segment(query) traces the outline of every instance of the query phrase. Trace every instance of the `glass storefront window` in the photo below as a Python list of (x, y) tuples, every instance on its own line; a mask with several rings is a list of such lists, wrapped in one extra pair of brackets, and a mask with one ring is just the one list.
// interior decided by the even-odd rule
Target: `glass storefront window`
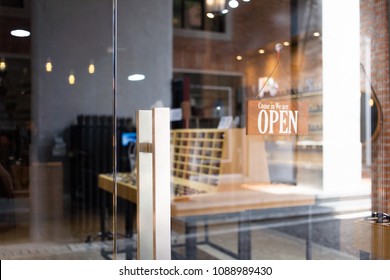
[[(180, 0), (118, 1), (118, 25), (117, 50), (113, 49), (112, 0), (63, 1), (55, 0), (0, 1), (0, 183), (0, 257), (6, 259), (113, 259), (112, 238), (118, 241), (118, 258), (135, 258), (137, 251), (137, 190), (136, 111), (168, 106), (172, 111), (171, 130), (171, 227), (172, 259), (389, 259), (389, 195), (387, 181), (387, 159), (386, 114), (388, 88), (389, 10), (388, 1), (323, 1), (319, 0), (237, 1)], [(117, 51), (117, 121), (113, 120), (112, 59)], [(117, 162), (118, 198), (112, 199), (113, 161), (115, 151)], [(15, 28), (32, 32), (26, 37), (16, 37), (10, 34)], [(248, 102), (256, 102), (260, 112), (252, 119)], [(113, 146), (113, 123), (117, 125), (116, 151)], [(113, 214), (114, 199), (118, 201), (118, 215)], [(112, 223), (118, 226), (118, 236), (113, 236)]]

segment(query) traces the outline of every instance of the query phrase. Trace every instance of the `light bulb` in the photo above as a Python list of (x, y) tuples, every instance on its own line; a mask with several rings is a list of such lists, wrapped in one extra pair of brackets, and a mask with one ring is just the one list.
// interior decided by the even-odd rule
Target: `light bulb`
[(73, 72), (70, 72), (70, 74), (68, 78), (68, 81), (70, 85), (74, 85), (75, 83), (75, 79), (76, 81), (75, 76)]
[(0, 64), (0, 71), (5, 71), (7, 66), (5, 60), (2, 58), (1, 57)]
[(88, 73), (90, 74), (94, 74), (95, 70), (95, 66), (94, 66), (93, 62), (91, 62), (88, 68)]
[(53, 68), (53, 66), (51, 60), (48, 60), (45, 65), (46, 72), (52, 72)]

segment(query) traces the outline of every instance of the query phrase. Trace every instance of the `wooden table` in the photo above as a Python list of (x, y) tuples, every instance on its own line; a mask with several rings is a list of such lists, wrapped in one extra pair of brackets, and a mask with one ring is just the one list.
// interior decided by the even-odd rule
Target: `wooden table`
[[(217, 192), (180, 197), (173, 198), (171, 205), (171, 215), (172, 219), (177, 219), (184, 222), (186, 235), (185, 237), (186, 259), (196, 259), (197, 234), (196, 233), (198, 221), (217, 219), (227, 215), (232, 219), (238, 223), (238, 254), (230, 254), (239, 259), (251, 259), (250, 244), (251, 222), (254, 217), (253, 211), (276, 209), (294, 207), (307, 207), (307, 216), (310, 220), (310, 206), (314, 204), (315, 200), (314, 195), (305, 193), (299, 188), (294, 186), (267, 184), (244, 184), (235, 182), (220, 185)], [(137, 191), (136, 186), (121, 178), (128, 177), (128, 174), (118, 174), (117, 187), (118, 185), (118, 196), (135, 204), (137, 203)], [(113, 180), (111, 175), (101, 174), (98, 179), (99, 188), (111, 193), (113, 188)], [(306, 253), (307, 258), (311, 259), (310, 236), (308, 233)], [(209, 245), (215, 246), (206, 239)]]

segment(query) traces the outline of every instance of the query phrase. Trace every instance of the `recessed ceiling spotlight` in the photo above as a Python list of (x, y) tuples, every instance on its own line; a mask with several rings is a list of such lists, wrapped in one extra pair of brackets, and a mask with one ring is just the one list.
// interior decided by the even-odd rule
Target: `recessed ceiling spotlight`
[(239, 55), (235, 57), (237, 58), (236, 59), (239, 61), (240, 61), (244, 58), (243, 57)]
[(250, 2), (250, 0), (243, 0), (243, 2)]
[(289, 46), (291, 44), (287, 41), (286, 41), (284, 42), (283, 43), (284, 46)]
[(228, 3), (231, 8), (237, 8), (239, 6), (239, 2), (236, 0), (230, 0), (229, 3)]
[(128, 75), (128, 80), (131, 81), (141, 81), (145, 79), (145, 75), (141, 74), (133, 74), (129, 76)]
[(13, 30), (10, 32), (12, 36), (19, 37), (29, 37), (31, 33), (29, 31), (21, 29), (16, 29), (14, 30)]
[(228, 9), (224, 9), (220, 12), (223, 14), (227, 14), (228, 13)]
[(318, 32), (314, 32), (313, 35), (315, 37), (319, 37), (320, 35), (320, 33)]
[(260, 53), (258, 54), (264, 54), (265, 52), (265, 50), (264, 49), (260, 49), (258, 52)]
[(209, 18), (212, 19), (215, 17), (213, 13), (209, 12), (205, 15)]

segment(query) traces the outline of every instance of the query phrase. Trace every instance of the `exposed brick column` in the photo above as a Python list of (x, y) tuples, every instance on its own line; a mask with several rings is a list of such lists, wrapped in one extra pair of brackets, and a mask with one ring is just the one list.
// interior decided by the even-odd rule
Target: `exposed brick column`
[(372, 210), (374, 211), (390, 213), (390, 118), (390, 91), (389, 68), (389, 35), (388, 30), (389, 28), (388, 1), (384, 0), (365, 1), (361, 1), (362, 8), (362, 12), (365, 16), (364, 19), (372, 21), (363, 23), (367, 26), (367, 31), (372, 40), (371, 51), (371, 70), (372, 68), (371, 79), (372, 83), (382, 107), (383, 117), (383, 125), (377, 139), (372, 144), (373, 155), (372, 176)]

